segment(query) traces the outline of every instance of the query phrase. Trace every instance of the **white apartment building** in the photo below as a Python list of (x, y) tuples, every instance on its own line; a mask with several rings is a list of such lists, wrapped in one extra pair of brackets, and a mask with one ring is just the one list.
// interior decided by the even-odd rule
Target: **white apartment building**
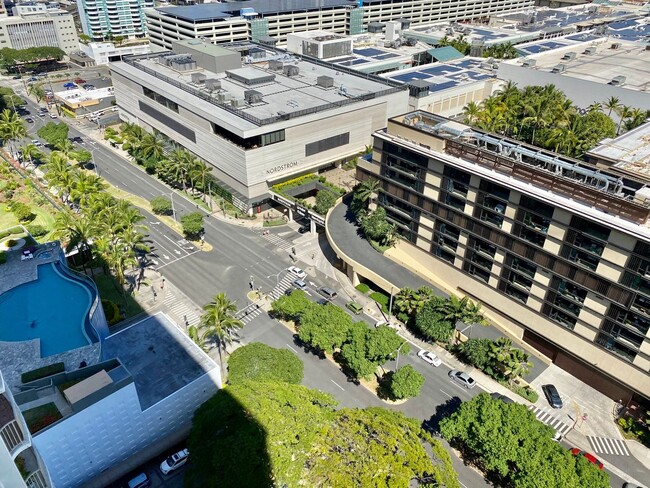
[(282, 45), (286, 43), (288, 34), (314, 30), (323, 30), (334, 33), (354, 35), (363, 33), (371, 22), (376, 24), (394, 20), (404, 20), (413, 25), (452, 20), (481, 20), (493, 15), (520, 11), (534, 5), (534, 0), (445, 0), (441, 1), (425, 0), (251, 0), (244, 2), (229, 2), (146, 9), (147, 24), (152, 42), (169, 49), (173, 40), (205, 38), (218, 43), (263, 39), (269, 36)]
[(37, 12), (24, 17), (16, 16), (0, 18), (0, 49), (4, 48), (23, 49), (48, 46), (60, 48), (67, 53), (77, 50), (79, 42), (73, 16), (62, 11)]
[(154, 7), (154, 0), (76, 0), (81, 24), (84, 33), (94, 39), (102, 39), (114, 36), (137, 37), (144, 37), (147, 32), (147, 26), (145, 21), (144, 8)]
[(385, 127), (387, 118), (408, 110), (408, 93), (405, 86), (371, 75), (364, 75), (350, 69), (310, 60), (278, 50), (250, 43), (228, 45), (229, 49), (195, 40), (174, 42), (174, 52), (129, 58), (111, 65), (115, 95), (121, 118), (162, 134), (207, 162), (222, 189), (230, 193), (236, 206), (246, 211), (257, 208), (268, 199), (270, 186), (291, 177), (310, 172), (353, 158), (370, 143), (372, 131)]
[(151, 50), (149, 42), (145, 40), (138, 40), (133, 42), (117, 46), (111, 42), (104, 42), (98, 43), (92, 42), (85, 44), (81, 42), (78, 49), (89, 57), (94, 59), (96, 65), (103, 65), (120, 60), (125, 56), (148, 54)]

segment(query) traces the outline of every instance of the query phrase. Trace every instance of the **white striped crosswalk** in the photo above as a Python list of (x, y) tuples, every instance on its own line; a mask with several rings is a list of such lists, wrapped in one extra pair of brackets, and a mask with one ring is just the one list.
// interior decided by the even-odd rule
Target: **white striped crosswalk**
[(631, 456), (624, 440), (618, 439), (605, 438), (603, 437), (587, 436), (590, 444), (594, 452), (600, 454), (609, 454), (625, 456)]
[(530, 406), (529, 409), (533, 411), (538, 420), (554, 428), (557, 432), (563, 436), (570, 430), (570, 427), (560, 420), (545, 408)]
[(250, 304), (236, 314), (236, 317), (240, 320), (245, 324), (249, 323), (255, 318), (263, 313), (262, 307), (257, 306), (259, 305), (254, 303)]
[(292, 282), (297, 278), (293, 274), (289, 273), (284, 276), (269, 294), (273, 300), (278, 299), (288, 289), (292, 287)]
[(294, 245), (290, 242), (272, 233), (264, 234), (265, 229), (262, 227), (251, 227), (251, 231), (261, 236), (272, 243), (277, 247), (281, 249), (286, 251), (290, 251)]
[(189, 325), (197, 325), (200, 321), (200, 312), (190, 307), (186, 300), (180, 299), (171, 291), (168, 291), (162, 303), (167, 307), (167, 312), (181, 325), (185, 325), (186, 322)]

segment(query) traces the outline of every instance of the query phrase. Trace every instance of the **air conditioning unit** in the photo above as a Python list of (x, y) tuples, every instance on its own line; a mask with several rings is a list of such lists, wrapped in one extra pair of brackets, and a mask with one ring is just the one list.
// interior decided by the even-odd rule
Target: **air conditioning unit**
[(597, 47), (595, 46), (591, 46), (587, 48), (586, 48), (584, 52), (584, 54), (589, 55), (596, 54), (597, 50)]
[(202, 73), (192, 73), (191, 76), (191, 82), (195, 84), (202, 84), (204, 83), (206, 79), (206, 75)]
[(552, 68), (551, 72), (554, 73), (563, 73), (566, 69), (566, 65), (564, 64), (559, 64)]
[(568, 52), (563, 55), (562, 60), (566, 60), (568, 61), (572, 60), (576, 58), (576, 53), (574, 52)]
[(534, 59), (526, 59), (528, 60), (524, 60), (522, 64), (523, 67), (532, 67), (536, 66), (536, 60)]
[(622, 86), (626, 81), (626, 77), (621, 75), (614, 77), (609, 84), (615, 86)]
[(621, 43), (612, 43), (610, 48), (613, 50), (617, 50), (621, 47)]

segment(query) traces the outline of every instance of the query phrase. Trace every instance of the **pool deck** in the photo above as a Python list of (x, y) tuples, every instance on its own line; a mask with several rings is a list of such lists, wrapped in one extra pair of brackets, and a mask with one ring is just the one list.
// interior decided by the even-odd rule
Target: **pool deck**
[[(98, 363), (100, 354), (100, 344), (93, 344), (58, 354), (41, 358), (40, 341), (37, 339), (32, 341), (12, 342), (0, 341), (0, 367), (6, 382), (16, 394), (20, 390), (16, 387), (21, 384), (20, 373), (58, 362), (64, 362), (67, 372), (77, 369), (83, 360), (89, 365)], [(33, 246), (25, 246), (18, 250), (8, 251), (6, 263), (0, 265), (0, 295), (22, 284), (28, 283), (36, 280), (38, 275), (37, 266), (59, 261), (60, 245), (57, 241)], [(22, 261), (21, 256), (24, 250), (32, 247), (34, 259)], [(49, 250), (51, 254), (48, 258), (41, 255)]]
[[(18, 250), (8, 251), (6, 263), (0, 265), (0, 295), (11, 289), (22, 284), (37, 280), (37, 266), (58, 261), (59, 242), (52, 242), (33, 246), (25, 246)], [(33, 248), (32, 254), (34, 258), (29, 260), (21, 261), (22, 252), (28, 248)], [(39, 255), (43, 254), (47, 250), (51, 251), (51, 256), (45, 258)]]

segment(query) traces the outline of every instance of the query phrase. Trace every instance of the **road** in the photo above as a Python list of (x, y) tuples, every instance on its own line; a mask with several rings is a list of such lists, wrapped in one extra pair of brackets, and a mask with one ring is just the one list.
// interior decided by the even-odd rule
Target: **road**
[[(196, 303), (201, 305), (209, 301), (212, 295), (224, 291), (241, 305), (246, 303), (250, 276), (254, 277), (255, 287), (261, 286), (263, 291), (270, 292), (284, 275), (286, 268), (292, 264), (288, 253), (249, 229), (220, 221), (205, 214), (205, 240), (215, 248), (209, 253), (198, 250), (184, 241), (182, 236), (160, 223), (155, 216), (144, 213), (153, 247), (153, 252), (159, 271)], [(410, 364), (424, 375), (426, 380), (421, 395), (399, 406), (387, 405), (366, 389), (349, 381), (336, 365), (305, 352), (295, 343), (292, 333), (276, 321), (263, 314), (245, 326), (242, 337), (243, 342), (261, 341), (274, 347), (291, 349), (302, 359), (305, 365), (304, 384), (332, 394), (343, 407), (357, 408), (374, 405), (399, 410), (412, 417), (428, 422), (442, 406), (467, 400), (481, 391), (480, 386), (470, 391), (450, 381), (447, 375), (449, 368), (442, 366), (434, 368), (416, 357), (417, 347), (408, 354), (399, 356), (400, 365)], [(98, 173), (109, 182), (119, 188), (149, 200), (155, 196), (170, 195), (170, 189), (101, 143), (93, 144), (70, 123), (69, 137), (82, 137), (88, 141), (84, 146), (92, 152)], [(479, 473), (463, 464), (455, 455), (451, 457), (464, 487), (489, 486)], [(176, 193), (173, 198), (177, 218), (187, 213), (197, 211), (197, 206)], [(28, 106), (35, 121), (29, 129), (33, 133), (43, 124), (51, 120), (47, 117), (43, 119), (34, 116), (39, 107), (29, 99)], [(316, 299), (317, 288), (323, 284), (334, 285), (318, 275), (307, 279), (314, 281), (315, 286), (310, 286), (308, 292)], [(336, 304), (344, 306), (345, 298), (337, 297)], [(364, 316), (365, 320), (372, 322), (369, 317)], [(387, 367), (394, 368), (390, 362)]]

